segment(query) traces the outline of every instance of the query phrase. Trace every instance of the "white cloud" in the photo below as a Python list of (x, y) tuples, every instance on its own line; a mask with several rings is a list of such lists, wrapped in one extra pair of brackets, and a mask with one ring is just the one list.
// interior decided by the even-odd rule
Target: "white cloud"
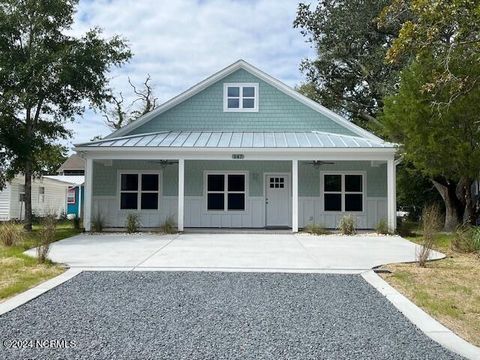
[[(294, 87), (302, 78), (298, 69), (300, 61), (304, 58), (311, 55), (312, 51), (301, 35), (298, 29), (293, 29), (292, 25), (296, 12), (297, 2), (289, 0), (138, 0), (90, 0), (80, 2), (73, 31), (79, 34), (96, 25), (103, 29), (106, 37), (117, 33), (128, 39), (132, 50), (135, 55), (131, 62), (122, 68), (113, 70), (111, 84), (116, 91), (121, 91), (128, 96), (132, 94), (127, 81), (128, 76), (135, 83), (142, 83), (147, 73), (151, 75), (156, 94), (161, 102), (165, 101), (224, 67), (241, 58), (249, 62), (275, 77)], [(105, 135), (110, 132), (103, 123), (102, 115), (88, 111), (83, 117), (76, 120), (72, 127), (75, 133), (72, 143), (87, 141), (96, 135)]]

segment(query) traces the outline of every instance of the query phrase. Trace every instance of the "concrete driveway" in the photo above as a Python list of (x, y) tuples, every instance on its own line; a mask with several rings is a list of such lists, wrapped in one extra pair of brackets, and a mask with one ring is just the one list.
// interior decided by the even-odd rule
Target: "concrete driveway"
[[(52, 261), (67, 264), (71, 267), (90, 269), (157, 270), (196, 270), (318, 272), (330, 271), (335, 272), (360, 272), (386, 263), (415, 261), (415, 256), (418, 246), (398, 236), (380, 236), (370, 235), (342, 236), (338, 235), (318, 236), (303, 234), (242, 233), (214, 234), (202, 233), (196, 234), (162, 235), (145, 233), (139, 234), (127, 234), (111, 233), (109, 234), (81, 234), (52, 244), (49, 256)], [(431, 259), (443, 258), (443, 253), (433, 252)], [(32, 255), (36, 254), (33, 248), (26, 253)]]

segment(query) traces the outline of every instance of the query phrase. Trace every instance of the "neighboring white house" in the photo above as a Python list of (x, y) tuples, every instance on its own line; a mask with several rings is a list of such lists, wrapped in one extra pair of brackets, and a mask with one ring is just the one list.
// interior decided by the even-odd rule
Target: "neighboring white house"
[[(75, 179), (62, 176), (45, 176), (41, 178), (32, 180), (32, 207), (33, 213), (39, 216), (54, 213), (59, 216), (67, 212), (67, 196), (69, 188), (77, 185)], [(25, 194), (24, 177), (20, 175), (12, 179), (0, 193), (0, 220), (23, 219), (25, 214), (25, 205), (24, 200)]]

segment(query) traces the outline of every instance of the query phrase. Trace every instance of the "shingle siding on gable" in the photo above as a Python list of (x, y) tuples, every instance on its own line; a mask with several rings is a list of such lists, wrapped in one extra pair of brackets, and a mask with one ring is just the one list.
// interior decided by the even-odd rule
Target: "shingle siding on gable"
[[(159, 115), (147, 123), (133, 130), (128, 134), (137, 134), (169, 130), (224, 130), (247, 131), (307, 131), (314, 130), (347, 135), (355, 135), (353, 132), (307, 106), (292, 98), (246, 71), (242, 69), (231, 74), (173, 108)], [(223, 83), (252, 82), (259, 83), (259, 111), (248, 113), (223, 111)]]

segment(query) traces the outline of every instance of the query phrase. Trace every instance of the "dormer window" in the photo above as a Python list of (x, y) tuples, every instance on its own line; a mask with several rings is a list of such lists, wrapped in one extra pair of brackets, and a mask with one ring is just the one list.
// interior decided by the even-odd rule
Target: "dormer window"
[(224, 83), (224, 112), (258, 112), (258, 83)]

